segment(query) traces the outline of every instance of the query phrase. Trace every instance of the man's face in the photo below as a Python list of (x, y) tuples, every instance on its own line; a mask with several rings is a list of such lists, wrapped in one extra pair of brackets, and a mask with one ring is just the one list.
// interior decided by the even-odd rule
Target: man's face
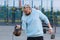
[(30, 7), (24, 7), (24, 10), (23, 10), (26, 15), (30, 14), (31, 12), (31, 11)]

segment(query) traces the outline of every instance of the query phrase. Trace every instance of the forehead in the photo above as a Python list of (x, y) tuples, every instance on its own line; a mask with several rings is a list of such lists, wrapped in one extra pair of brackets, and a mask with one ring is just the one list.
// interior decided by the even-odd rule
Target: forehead
[(24, 7), (24, 9), (31, 8), (29, 7)]
[(29, 5), (25, 5), (24, 8), (30, 8), (30, 6)]

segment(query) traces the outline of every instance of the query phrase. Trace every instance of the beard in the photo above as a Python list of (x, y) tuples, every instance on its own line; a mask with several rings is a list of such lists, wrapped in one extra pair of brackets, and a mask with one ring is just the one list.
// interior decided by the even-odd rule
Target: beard
[(28, 13), (27, 11), (29, 10), (25, 11), (24, 12), (26, 16), (30, 15), (32, 11), (30, 9)]
[(28, 14), (24, 14), (27, 16), (31, 14), (30, 11)]

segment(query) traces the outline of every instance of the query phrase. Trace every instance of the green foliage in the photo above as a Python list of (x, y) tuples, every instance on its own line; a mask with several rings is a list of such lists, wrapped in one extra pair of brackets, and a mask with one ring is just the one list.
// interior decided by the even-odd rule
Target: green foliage
[(58, 14), (56, 15), (60, 15), (60, 11), (55, 12)]

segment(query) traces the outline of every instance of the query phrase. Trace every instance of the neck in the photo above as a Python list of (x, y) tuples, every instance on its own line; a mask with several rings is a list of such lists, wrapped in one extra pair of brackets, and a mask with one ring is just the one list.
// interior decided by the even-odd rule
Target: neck
[(29, 16), (31, 13), (27, 14), (24, 15)]

